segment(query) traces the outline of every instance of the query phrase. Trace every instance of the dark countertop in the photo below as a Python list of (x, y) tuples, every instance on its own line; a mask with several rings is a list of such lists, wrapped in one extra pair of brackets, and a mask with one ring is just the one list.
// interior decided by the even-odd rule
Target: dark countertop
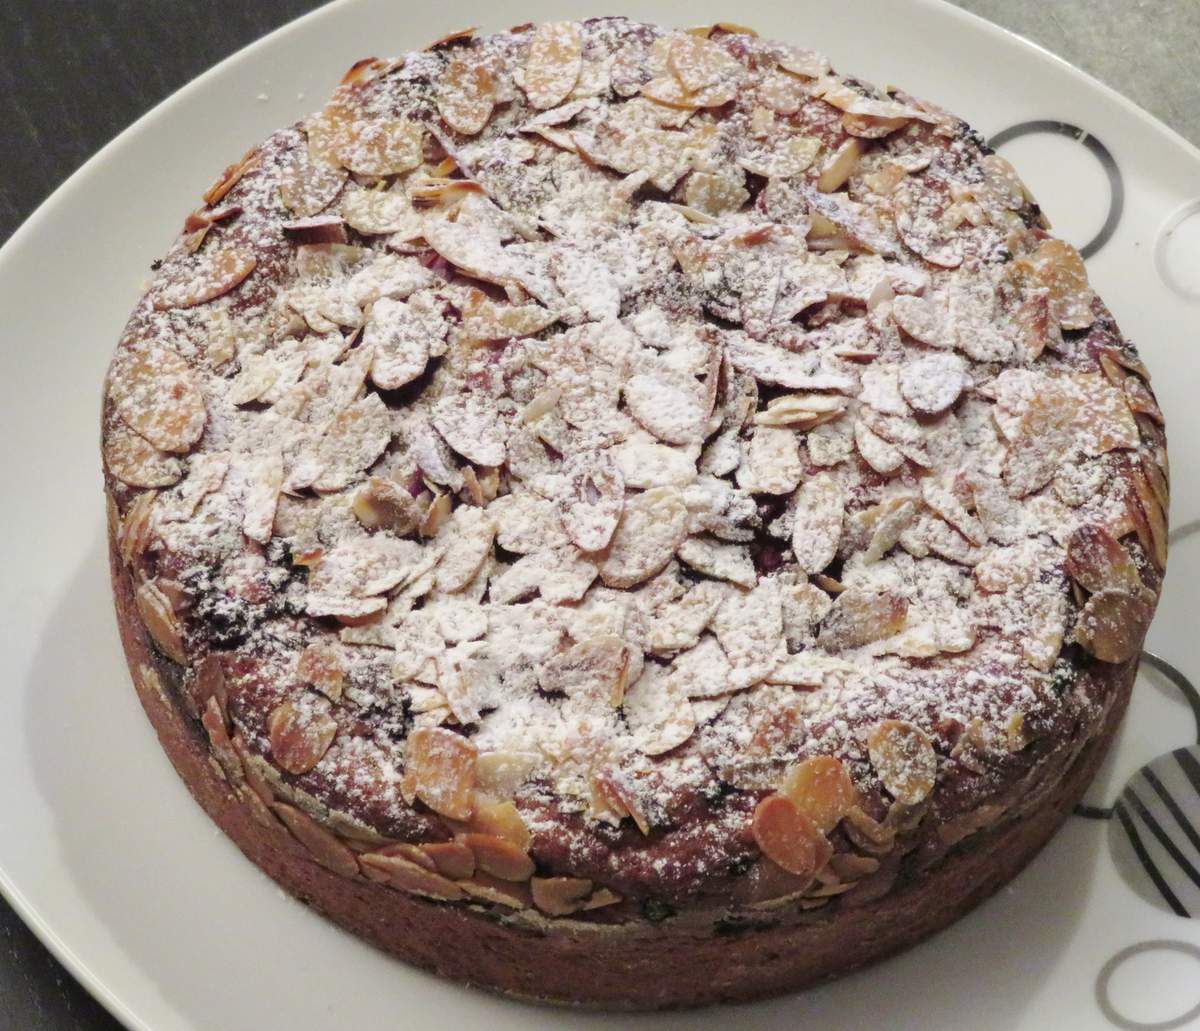
[[(40, 203), (95, 151), (158, 102), (227, 55), (316, 5), (315, 0), (208, 0), (202, 3), (155, 0), (3, 0), (0, 4), (0, 119), (4, 174), (0, 179), (0, 244)], [(1200, 5), (1194, 0), (958, 0), (959, 5), (1025, 35), (1125, 93), (1194, 142), (1200, 143), (1200, 80), (1182, 70), (1192, 66), (1200, 40)], [(119, 1027), (42, 946), (10, 908), (0, 899), (0, 1029), (112, 1030)]]

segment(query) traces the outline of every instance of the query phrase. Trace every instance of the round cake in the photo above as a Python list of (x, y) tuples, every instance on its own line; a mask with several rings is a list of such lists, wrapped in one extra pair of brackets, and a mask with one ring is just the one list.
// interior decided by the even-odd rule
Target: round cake
[(908, 945), (953, 920), (1010, 878), (1050, 836), (1086, 787), (1124, 710), (1165, 567), (1168, 491), (1164, 423), (1141, 362), (1091, 288), (1079, 253), (1056, 237), (1010, 165), (942, 107), (834, 73), (825, 57), (728, 24), (680, 31), (608, 18), (451, 35), (403, 59), (359, 61), (322, 111), (253, 148), (205, 193), (127, 324), (105, 382), (102, 440), (117, 614), (135, 685), (165, 749), (198, 801), (256, 864), (312, 907), (406, 961), (525, 999), (644, 1009), (758, 997), (840, 974)]

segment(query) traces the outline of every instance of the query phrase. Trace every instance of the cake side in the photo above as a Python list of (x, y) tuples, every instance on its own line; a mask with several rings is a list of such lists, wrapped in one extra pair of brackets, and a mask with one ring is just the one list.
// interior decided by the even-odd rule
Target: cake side
[(132, 582), (113, 543), (110, 554), (120, 634), (140, 700), (177, 772), (207, 813), (253, 862), (298, 899), (381, 949), (434, 973), (529, 1001), (609, 1009), (654, 1009), (751, 1000), (802, 988), (850, 972), (912, 945), (959, 918), (1014, 877), (1053, 834), (1085, 791), (1117, 731), (1136, 672), (1136, 662), (1110, 671), (1109, 708), (1095, 734), (1062, 766), (1060, 779), (1045, 780), (1036, 796), (1022, 801), (1018, 818), (1006, 820), (969, 839), (932, 869), (903, 880), (898, 890), (837, 913), (818, 910), (774, 922), (763, 920), (738, 927), (718, 922), (632, 920), (611, 926), (541, 919), (531, 924), (506, 919), (506, 908), (459, 907), (383, 886), (330, 861), (328, 844), (302, 843), (270, 809), (271, 793), (256, 794), (235, 764), (214, 762), (211, 742), (185, 711), (174, 691), (180, 671), (158, 653), (137, 615)]
[[(939, 926), (1020, 867), (1080, 790), (1125, 701), (1166, 563), (1166, 442), (1145, 369), (1090, 286), (1078, 254), (1049, 235), (1014, 171), (959, 120), (922, 101), (835, 75), (821, 56), (720, 26), (693, 35), (601, 18), (449, 40), (399, 61), (361, 61), (323, 112), (255, 147), (209, 190), (130, 321), (108, 377), (102, 423), (117, 592), (127, 650), (144, 627), (156, 654), (129, 664), (166, 748), (203, 804), (258, 864), (320, 908), (405, 958), (518, 994), (557, 947), (564, 999), (590, 942), (635, 940), (630, 956), (687, 966), (689, 950), (714, 968), (690, 1001), (747, 996), (824, 977), (902, 946), (901, 913), (920, 912), (911, 940)], [(468, 945), (439, 960), (368, 922), (369, 905), (395, 908), (395, 928), (445, 926), (520, 943), (504, 977)], [(628, 1005), (686, 1004), (682, 983), (629, 988)], [(714, 944), (745, 940), (745, 964), (722, 976)], [(754, 974), (769, 941), (812, 951)], [(193, 769), (204, 746), (238, 797)], [(616, 980), (583, 1000), (619, 1005)]]

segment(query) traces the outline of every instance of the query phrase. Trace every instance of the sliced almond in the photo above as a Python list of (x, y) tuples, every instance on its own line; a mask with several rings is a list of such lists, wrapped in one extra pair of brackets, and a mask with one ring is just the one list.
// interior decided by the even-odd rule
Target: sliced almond
[(120, 355), (115, 363), (111, 391), (118, 413), (125, 423), (156, 448), (171, 452), (186, 452), (202, 436), (207, 420), (207, 412), (198, 377), (186, 360), (171, 348), (159, 345), (137, 345)]
[(901, 395), (913, 410), (923, 415), (936, 415), (950, 408), (971, 384), (962, 359), (955, 354), (933, 354), (902, 365), (899, 374), (899, 386)]
[(223, 250), (208, 250), (199, 252), (193, 258), (170, 265), (154, 290), (153, 305), (156, 310), (195, 306), (220, 297), (240, 285), (256, 267), (257, 259), (251, 251), (243, 248), (228, 248)]
[(280, 173), (280, 197), (285, 207), (297, 217), (302, 218), (313, 216), (323, 212), (334, 200), (341, 191), (348, 177), (348, 172), (338, 165), (311, 154), (305, 147), (294, 155), (293, 159), (283, 167)]
[(443, 119), (452, 129), (469, 136), (478, 134), (490, 119), (497, 96), (497, 83), (491, 69), (477, 58), (469, 61), (461, 56), (449, 61), (438, 84), (437, 97), (438, 110)]
[(667, 66), (686, 92), (695, 92), (730, 76), (740, 74), (742, 70), (741, 64), (722, 47), (708, 39), (687, 33), (672, 34), (666, 52)]
[(485, 466), (500, 466), (505, 460), (505, 433), (494, 406), (485, 398), (473, 393), (447, 395), (435, 402), (431, 415), (431, 422), (451, 448), (475, 464)]
[(511, 801), (504, 800), (496, 802), (478, 801), (470, 822), (470, 831), (496, 836), (510, 842), (521, 850), (527, 852), (532, 844), (532, 836), (520, 812)]
[(233, 187), (242, 179), (245, 174), (257, 166), (261, 157), (257, 149), (252, 149), (238, 162), (227, 167), (213, 184), (202, 196), (203, 201), (208, 205), (214, 205), (220, 202)]
[(894, 635), (903, 629), (907, 617), (908, 603), (904, 597), (892, 591), (873, 591), (860, 588), (849, 588), (838, 595), (819, 633), (818, 642), (824, 648), (835, 650), (858, 648)]
[(380, 456), (391, 439), (390, 415), (385, 404), (377, 394), (371, 393), (342, 410), (333, 420), (320, 442), (317, 451), (318, 461), (323, 470), (312, 485), (319, 491), (337, 490), (349, 484)]
[(1085, 265), (1078, 251), (1065, 241), (1051, 238), (1041, 242), (1036, 250), (1025, 259), (1039, 281), (1049, 292), (1053, 309), (1063, 329), (1086, 329), (1096, 320), (1091, 307), (1095, 296), (1089, 284)]
[(183, 475), (185, 467), (182, 461), (174, 455), (160, 451), (138, 434), (122, 423), (113, 423), (105, 434), (103, 451), (106, 466), (113, 476), (130, 486), (142, 488), (168, 487), (179, 481)]
[(925, 800), (935, 786), (937, 771), (937, 758), (929, 738), (920, 728), (902, 721), (888, 720), (877, 725), (867, 738), (869, 756), (882, 784), (898, 801), (907, 805), (916, 805)]
[(169, 599), (154, 581), (146, 581), (138, 589), (135, 595), (135, 603), (142, 622), (153, 641), (164, 654), (173, 661), (182, 665), (187, 663), (181, 627)]
[(863, 420), (859, 419), (854, 424), (854, 439), (858, 452), (866, 463), (877, 472), (883, 475), (888, 475), (897, 471), (904, 463), (905, 457), (902, 451), (872, 430)]
[(469, 833), (461, 836), (458, 840), (473, 851), (478, 869), (503, 880), (517, 882), (527, 881), (535, 871), (535, 865), (526, 852), (509, 841), (491, 834), (477, 833)]
[[(373, 176), (389, 176), (409, 171), (422, 163), (425, 129), (420, 123), (404, 119), (362, 118), (346, 123), (334, 144), (337, 160), (353, 172)], [(310, 145), (313, 136), (310, 129)]]
[(541, 24), (535, 29), (526, 58), (523, 87), (531, 106), (539, 110), (551, 108), (565, 100), (578, 81), (582, 67), (582, 35), (578, 25), (573, 22), (560, 21)]
[(477, 749), (473, 743), (461, 735), (439, 727), (425, 727), (414, 731), (409, 737), (405, 753), (405, 768), (401, 787), (406, 798), (420, 799), (436, 812), (453, 819), (468, 820), (472, 814)]
[(1153, 615), (1156, 600), (1153, 593), (1144, 587), (1135, 590), (1104, 588), (1091, 595), (1080, 614), (1075, 630), (1075, 638), (1084, 648), (1102, 662), (1113, 663), (1127, 662), (1138, 654), (1147, 628)]
[(602, 554), (599, 564), (599, 576), (608, 587), (629, 588), (652, 577), (664, 568), (687, 536), (688, 510), (677, 488), (653, 488), (628, 499), (608, 547)]
[(637, 746), (644, 754), (654, 756), (666, 753), (685, 743), (696, 730), (695, 716), (682, 685), (660, 668), (651, 663), (645, 671), (626, 691), (624, 701), (625, 718), (637, 742)]
[(856, 137), (851, 137), (846, 139), (828, 159), (822, 168), (817, 180), (817, 189), (823, 193), (831, 193), (843, 186), (857, 168), (866, 148), (862, 140)]
[(620, 637), (610, 634), (585, 639), (546, 659), (538, 669), (538, 681), (542, 690), (551, 693), (560, 693), (572, 698), (597, 700), (610, 705), (619, 705), (624, 695), (630, 664), (630, 650)]
[(364, 874), (405, 892), (439, 900), (456, 901), (465, 898), (464, 890), (454, 882), (411, 861), (397, 856), (388, 856), (375, 853), (366, 853), (357, 857)]
[(318, 863), (342, 877), (356, 877), (359, 872), (359, 865), (354, 853), (335, 835), (320, 825), (300, 809), (282, 802), (271, 804), (271, 809), (284, 823), (295, 838), (305, 846)]
[(610, 546), (626, 505), (624, 479), (612, 455), (606, 451), (585, 451), (573, 455), (563, 466), (563, 489), (557, 500), (562, 524), (569, 538), (584, 551), (599, 551)]
[(659, 440), (675, 444), (689, 444), (698, 442), (702, 436), (707, 414), (703, 392), (699, 383), (691, 376), (675, 376), (660, 372), (635, 374), (622, 386), (624, 398), (632, 416)]
[(1135, 591), (1143, 586), (1141, 577), (1128, 551), (1104, 528), (1095, 524), (1086, 524), (1073, 531), (1067, 542), (1066, 572), (1088, 591), (1094, 593), (1108, 589)]
[(810, 818), (804, 815), (791, 800), (781, 794), (772, 794), (763, 799), (754, 810), (752, 830), (756, 843), (767, 857), (787, 872), (802, 877), (811, 877), (827, 857), (828, 845), (819, 829)]
[(420, 846), (422, 853), (432, 860), (438, 873), (453, 880), (460, 880), (472, 877), (476, 870), (476, 861), (474, 853), (468, 846), (458, 841), (451, 842), (431, 843)]
[(364, 328), (362, 345), (373, 349), (370, 373), (372, 381), (383, 389), (397, 389), (417, 379), (426, 369), (432, 347), (444, 339), (435, 330), (429, 318), (405, 302), (385, 297), (376, 301), (372, 306)]
[(952, 349), (956, 344), (956, 337), (949, 323), (947, 311), (929, 299), (901, 293), (892, 302), (892, 315), (897, 325), (914, 339), (927, 345), (944, 349)]
[(346, 676), (346, 659), (342, 650), (335, 642), (319, 639), (306, 646), (299, 656), (297, 663), (297, 675), (302, 681), (315, 687), (332, 701), (337, 701), (341, 696)]
[(823, 833), (831, 831), (858, 801), (858, 794), (853, 782), (841, 761), (831, 756), (817, 756), (805, 760), (793, 767), (779, 788), (779, 793), (785, 796)]
[(826, 75), (830, 70), (830, 64), (827, 58), (814, 51), (790, 45), (778, 46), (778, 65), (786, 71), (803, 78), (816, 79)]
[(424, 515), (422, 508), (410, 492), (391, 480), (372, 476), (355, 494), (351, 506), (353, 513), (361, 524), (368, 529), (387, 529), (401, 536), (407, 536), (417, 529)]
[(685, 188), (685, 201), (688, 206), (712, 216), (738, 211), (749, 200), (750, 196), (744, 185), (744, 177), (704, 172), (693, 172), (688, 178)]
[(291, 701), (284, 701), (273, 710), (268, 721), (268, 733), (272, 756), (276, 764), (286, 771), (297, 775), (307, 773), (317, 765), (328, 750), (337, 733), (337, 723), (325, 708), (312, 704), (301, 705)]
[(831, 474), (822, 473), (804, 483), (797, 491), (792, 543), (798, 567), (803, 572), (809, 575), (823, 571), (835, 557), (841, 538), (845, 504), (844, 493), (839, 483)]
[(552, 916), (566, 916), (583, 909), (593, 889), (593, 881), (586, 879), (567, 877), (557, 877), (543, 878), (533, 877), (530, 882), (534, 904), (543, 912)]
[(702, 537), (691, 537), (678, 548), (678, 557), (696, 571), (719, 580), (725, 580), (749, 589), (754, 587), (757, 582), (757, 574), (748, 548), (735, 544), (726, 544)]

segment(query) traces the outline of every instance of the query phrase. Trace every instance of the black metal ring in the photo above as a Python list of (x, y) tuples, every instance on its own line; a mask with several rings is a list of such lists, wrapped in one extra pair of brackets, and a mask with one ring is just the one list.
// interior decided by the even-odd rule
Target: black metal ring
[(1095, 156), (1105, 171), (1110, 185), (1110, 201), (1107, 217), (1099, 232), (1079, 251), (1086, 259), (1098, 252), (1108, 241), (1114, 233), (1122, 215), (1124, 204), (1124, 188), (1122, 175), (1109, 149), (1097, 138), (1085, 130), (1066, 122), (1048, 119), (1028, 121), (1005, 129), (993, 136), (987, 143), (993, 149), (997, 149), (1004, 144), (1022, 136), (1039, 133), (1049, 133), (1067, 136), (1082, 144)]

